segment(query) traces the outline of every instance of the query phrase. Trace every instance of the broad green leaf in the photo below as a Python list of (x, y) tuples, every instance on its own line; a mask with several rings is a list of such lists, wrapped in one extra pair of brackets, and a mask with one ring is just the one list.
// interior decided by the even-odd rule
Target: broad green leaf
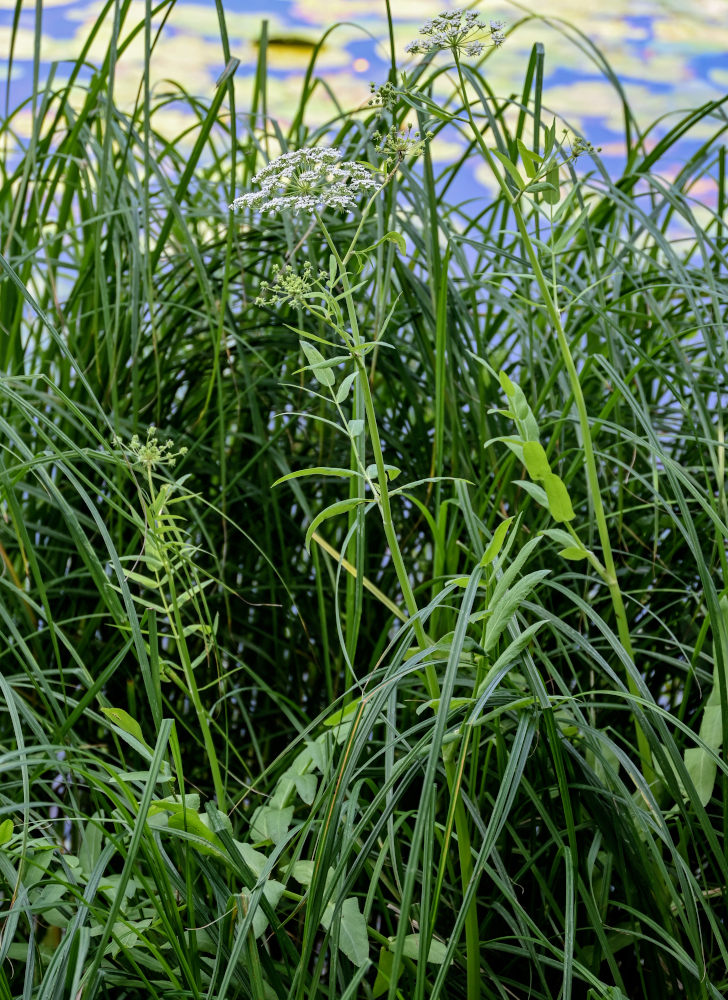
[(572, 536), (569, 532), (556, 528), (546, 529), (539, 533), (552, 539), (563, 547), (558, 554), (567, 559), (576, 561), (587, 558), (590, 554), (590, 551)]
[(83, 837), (78, 856), (79, 862), (84, 874), (90, 876), (100, 856), (103, 840), (103, 831), (98, 821), (99, 813), (95, 812), (84, 827)]
[(553, 518), (558, 522), (565, 522), (573, 519), (575, 515), (567, 489), (560, 477), (554, 473), (550, 473), (542, 479), (548, 500), (548, 508)]
[(318, 784), (317, 778), (312, 774), (308, 773), (300, 775), (294, 775), (293, 779), (298, 795), (305, 804), (310, 805), (313, 803), (315, 797)]
[(344, 402), (348, 396), (353, 383), (358, 373), (355, 371), (346, 376), (342, 381), (335, 395), (336, 402), (340, 404)]
[(154, 800), (150, 805), (148, 814), (150, 815), (163, 811), (175, 812), (185, 810), (198, 813), (200, 809), (200, 795), (196, 793), (185, 794), (183, 799), (179, 795), (174, 795), (160, 799)]
[[(354, 965), (361, 967), (369, 961), (369, 945), (366, 921), (359, 908), (359, 900), (355, 897), (349, 897), (343, 901), (339, 915), (339, 935), (338, 940), (339, 948)], [(330, 929), (335, 907), (333, 902), (329, 902), (324, 911), (321, 922), (325, 930)]]
[(189, 810), (184, 811), (181, 807), (169, 815), (166, 829), (189, 835), (185, 839), (200, 854), (220, 857), (223, 852), (215, 833), (209, 829), (202, 815)]
[(561, 557), (570, 561), (579, 561), (587, 558), (587, 550), (576, 546), (569, 546), (559, 551)]
[(372, 991), (373, 1000), (376, 1000), (388, 991), (392, 972), (394, 957), (393, 953), (388, 949), (383, 947), (380, 951), (380, 955), (377, 970), (377, 974)]
[[(716, 655), (713, 673), (713, 685), (705, 705), (699, 731), (700, 739), (717, 755), (722, 747), (723, 737), (722, 712), (720, 693), (720, 684), (718, 672), (720, 668), (719, 659)], [(685, 750), (684, 760), (686, 768), (695, 786), (702, 804), (706, 806), (711, 799), (717, 773), (717, 764), (712, 754), (702, 746)], [(720, 611), (724, 621), (728, 627), (728, 599), (724, 595), (720, 600)], [(717, 633), (715, 643), (721, 641)]]
[(515, 387), (514, 385), (505, 371), (502, 370), (498, 372), (501, 385), (508, 398), (511, 399), (515, 392)]
[(548, 498), (544, 489), (535, 483), (529, 481), (519, 480), (514, 480), (514, 484), (520, 487), (540, 505), (548, 509)]
[(352, 721), (355, 714), (358, 710), (360, 705), (361, 699), (355, 699), (342, 709), (334, 713), (324, 720), (324, 725), (328, 727), (338, 726), (343, 723), (348, 721)]
[[(263, 895), (274, 910), (277, 905), (285, 888), (279, 881), (271, 879), (265, 883), (263, 890)], [(259, 938), (265, 931), (268, 925), (268, 919), (260, 905), (258, 905), (253, 916), (252, 925), (253, 932), (255, 939)], [(251, 895), (247, 890), (243, 890), (240, 895), (243, 902), (243, 912), (250, 905)]]
[[(427, 956), (426, 961), (431, 963), (440, 965), (445, 961), (447, 950), (447, 945), (443, 942), (433, 939), (430, 943)], [(405, 937), (404, 942), (403, 953), (405, 957), (415, 960), (419, 959), (420, 945), (420, 933), (413, 933)], [(390, 949), (393, 951), (395, 947), (396, 938), (390, 938)]]
[(518, 385), (512, 382), (505, 372), (501, 370), (499, 376), (501, 384), (508, 398), (514, 418), (523, 441), (539, 441), (540, 434), (537, 422), (524, 393)]
[(523, 445), (523, 459), (530, 477), (535, 480), (542, 480), (552, 472), (544, 449), (539, 441), (526, 441)]
[(286, 838), (293, 815), (293, 806), (288, 806), (284, 808), (276, 808), (269, 806), (259, 806), (253, 815), (251, 823), (251, 839), (255, 842), (262, 842), (271, 841), (275, 846)]
[(306, 749), (310, 752), (313, 765), (317, 770), (323, 774), (327, 769), (330, 758), (329, 748), (327, 744), (327, 734), (323, 733), (314, 741), (306, 743)]
[(571, 534), (566, 530), (558, 528), (551, 528), (547, 529), (543, 529), (540, 534), (553, 540), (563, 547), (574, 545), (574, 540)]
[(267, 856), (261, 852), (254, 849), (248, 842), (235, 842), (242, 856), (245, 862), (257, 878), (261, 878), (268, 862)]
[(358, 418), (347, 421), (347, 430), (351, 437), (356, 437), (363, 432), (365, 423), (363, 419)]
[(279, 809), (286, 807), (289, 803), (292, 796), (295, 790), (295, 784), (292, 776), (288, 771), (281, 776), (276, 784), (274, 793), (269, 801), (269, 805), (274, 808)]
[[(469, 697), (454, 697), (449, 700), (448, 709), (453, 711), (465, 706), (473, 704), (473, 699)], [(425, 710), (432, 709), (435, 713), (439, 711), (441, 701), (439, 698), (430, 700), (419, 705), (416, 711), (417, 715), (421, 715)]]
[[(391, 465), (385, 464), (384, 467), (388, 481), (394, 481), (401, 473), (400, 469)], [(378, 472), (376, 464), (370, 464), (366, 469), (367, 476), (371, 479), (378, 479)]]
[(301, 860), (294, 863), (291, 870), (292, 877), (301, 884), (307, 886), (312, 883), (315, 867), (315, 862), (310, 860)]
[(0, 846), (1, 846), (9, 842), (13, 834), (13, 821), (8, 818), (0, 822)]

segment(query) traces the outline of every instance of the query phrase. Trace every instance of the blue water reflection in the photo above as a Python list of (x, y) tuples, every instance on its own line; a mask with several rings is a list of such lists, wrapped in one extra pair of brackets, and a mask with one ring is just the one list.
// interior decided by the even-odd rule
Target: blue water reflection
[[(588, 0), (548, 0), (548, 20), (528, 16), (526, 5), (498, 2), (477, 7), (488, 17), (504, 18), (510, 29), (506, 45), (487, 62), (488, 76), (496, 95), (519, 93), (532, 44), (542, 41), (546, 50), (545, 109), (601, 148), (608, 163), (618, 170), (625, 154), (621, 100), (589, 49), (592, 44), (602, 51), (624, 88), (641, 126), (716, 98), (728, 89), (728, 0), (706, 0), (683, 7), (669, 0), (614, 0), (607, 6)], [(226, 0), (225, 12), (232, 54), (242, 61), (236, 77), (238, 107), (243, 111), (250, 103), (261, 21), (268, 19), (269, 41), (269, 112), (285, 121), (293, 113), (311, 50), (324, 31), (337, 21), (344, 23), (330, 34), (318, 57), (318, 70), (343, 108), (352, 111), (366, 106), (370, 80), (383, 81), (390, 58), (383, 0)], [(180, 0), (173, 7), (154, 49), (150, 83), (155, 90), (167, 89), (171, 79), (202, 99), (210, 97), (224, 65), (215, 3), (190, 3)], [(52, 61), (75, 60), (95, 27), (99, 30), (87, 56), (90, 64), (100, 63), (113, 30), (113, 10), (97, 25), (103, 6), (100, 2), (45, 0), (42, 13), (41, 78)], [(9, 96), (0, 92), (1, 106), (15, 106), (32, 92), (36, 7), (29, 3), (22, 7), (13, 44), (12, 34), (15, 0), (0, 0), (0, 88), (6, 89), (11, 43), (13, 59)], [(404, 45), (417, 35), (418, 25), (444, 7), (443, 1), (395, 0), (394, 7), (397, 56), (400, 67), (408, 66)], [(118, 63), (115, 85), (116, 100), (133, 107), (145, 63), (141, 32)], [(309, 124), (325, 123), (337, 113), (335, 103), (322, 86), (309, 104)], [(664, 168), (668, 175), (715, 126), (705, 122)], [(443, 166), (458, 154), (455, 141), (441, 141), (433, 151)], [(145, 14), (144, 0), (133, 0), (122, 35)], [(169, 111), (169, 135), (180, 130), (182, 111)], [(21, 132), (30, 130), (31, 113), (29, 109), (14, 122)], [(58, 82), (70, 72), (70, 64), (61, 62), (55, 75)], [(562, 18), (572, 25), (563, 34), (555, 25)]]

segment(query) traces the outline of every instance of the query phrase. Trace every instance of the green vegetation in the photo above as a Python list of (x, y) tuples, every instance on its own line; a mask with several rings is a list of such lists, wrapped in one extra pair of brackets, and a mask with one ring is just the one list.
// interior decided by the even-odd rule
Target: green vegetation
[[(622, 91), (628, 160), (622, 177), (610, 177), (595, 152), (542, 115), (543, 49), (534, 48), (521, 95), (502, 101), (487, 86), (502, 26), (455, 21), (444, 52), (424, 33), (406, 79), (394, 65), (371, 105), (312, 129), (306, 111), (316, 85), (316, 49), (291, 124), (278, 123), (266, 97), (266, 32), (261, 37), (252, 108), (236, 109), (222, 8), (219, 30), (226, 69), (209, 104), (180, 91), (152, 95), (142, 81), (137, 108), (127, 112), (113, 102), (115, 62), (137, 35), (152, 56), (151, 24), (132, 24), (128, 0), (102, 14), (120, 21), (103, 67), (81, 84), (81, 56), (68, 81), (34, 89), (32, 135), (21, 158), (11, 113), (0, 136), (0, 505), (0, 998), (333, 1000), (721, 998), (727, 990), (728, 591), (725, 425), (728, 281), (723, 103), (686, 113), (654, 144), (637, 126)], [(458, 175), (483, 160), (499, 183), (494, 200), (458, 201)], [(678, 141), (699, 125), (704, 141), (669, 184), (659, 173)], [(157, 131), (166, 105), (184, 101), (197, 126), (174, 143)], [(440, 173), (431, 152), (444, 128), (462, 132), (468, 153)], [(692, 196), (706, 177), (718, 178), (714, 213)], [(267, 194), (297, 200), (298, 211), (260, 211)], [(269, 190), (252, 179), (271, 159), (305, 149), (268, 170)]]

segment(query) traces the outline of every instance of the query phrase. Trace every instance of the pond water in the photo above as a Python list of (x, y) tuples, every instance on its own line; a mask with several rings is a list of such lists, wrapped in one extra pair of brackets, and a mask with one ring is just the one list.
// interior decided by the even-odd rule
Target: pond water
[[(508, 26), (507, 43), (488, 60), (488, 80), (497, 95), (519, 92), (533, 43), (544, 43), (546, 55), (545, 108), (573, 131), (602, 147), (602, 155), (617, 171), (624, 156), (622, 109), (617, 94), (593, 59), (591, 44), (601, 51), (620, 80), (642, 128), (661, 116), (664, 130), (684, 111), (728, 93), (728, 0), (610, 0), (550, 0), (539, 5), (540, 16), (530, 16), (526, 4), (499, 1), (476, 6), (486, 19), (503, 18)], [(224, 5), (232, 54), (242, 62), (236, 74), (238, 107), (244, 109), (250, 102), (261, 22), (267, 19), (269, 36), (269, 113), (283, 120), (293, 112), (313, 44), (336, 22), (342, 22), (328, 36), (316, 65), (343, 108), (360, 109), (369, 99), (369, 82), (385, 80), (390, 58), (383, 0), (225, 0)], [(180, 0), (164, 9), (170, 14), (154, 51), (150, 77), (153, 88), (169, 89), (164, 81), (173, 80), (192, 93), (209, 100), (224, 65), (215, 3)], [(41, 29), (41, 79), (52, 61), (61, 61), (55, 79), (64, 78), (63, 60), (75, 60), (105, 7), (99, 0), (44, 0)], [(14, 107), (32, 91), (35, 36), (35, 5), (29, 1), (22, 7), (15, 38), (12, 68), (8, 61), (15, 0), (0, 0), (0, 107)], [(407, 67), (406, 43), (417, 36), (419, 25), (445, 7), (443, 0), (392, 0), (399, 66)], [(118, 64), (115, 88), (118, 101), (134, 106), (145, 59), (141, 33)], [(668, 180), (693, 147), (715, 130), (715, 121), (704, 123), (691, 133), (690, 142), (661, 170)], [(104, 19), (87, 57), (91, 63), (100, 63), (113, 28), (113, 9)], [(326, 122), (336, 111), (324, 88), (318, 88), (310, 107), (309, 122)], [(433, 152), (443, 165), (459, 153), (455, 143), (440, 139)], [(180, 106), (172, 106), (165, 114), (169, 134), (177, 134), (182, 124)], [(144, 0), (132, 0), (126, 23), (127, 29), (144, 18)], [(14, 121), (21, 134), (30, 129), (31, 111), (29, 107)], [(556, 26), (568, 21), (567, 38)], [(487, 186), (489, 178), (477, 174), (477, 180)], [(703, 196), (711, 201), (708, 181)]]

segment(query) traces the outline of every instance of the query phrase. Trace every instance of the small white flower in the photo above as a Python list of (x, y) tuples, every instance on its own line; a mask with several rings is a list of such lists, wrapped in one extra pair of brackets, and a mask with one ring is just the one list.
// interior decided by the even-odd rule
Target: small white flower
[(490, 30), (491, 42), (498, 48), (505, 40), (504, 27), (505, 29), (505, 22), (498, 20), (497, 21), (491, 20), (490, 23)]
[(348, 210), (355, 209), (361, 196), (377, 188), (378, 182), (372, 171), (361, 164), (343, 160), (341, 152), (335, 148), (315, 147), (286, 153), (271, 161), (253, 177), (253, 183), (261, 189), (240, 196), (230, 205), (229, 209), (248, 208), (259, 212), (281, 213), (286, 211), (311, 213), (328, 207)]

